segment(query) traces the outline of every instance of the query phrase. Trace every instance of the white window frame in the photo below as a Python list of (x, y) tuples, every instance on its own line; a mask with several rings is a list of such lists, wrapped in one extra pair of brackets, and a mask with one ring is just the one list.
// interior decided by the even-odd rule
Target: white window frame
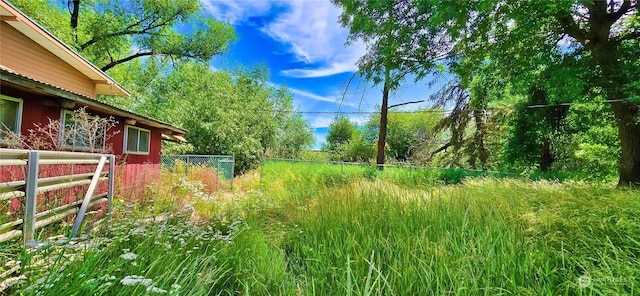
[[(16, 129), (14, 132), (18, 135), (20, 135), (21, 131), (22, 118), (23, 114), (23, 100), (19, 98), (10, 97), (5, 95), (0, 95), (0, 100), (4, 100), (16, 102), (18, 103), (18, 110)], [(9, 142), (4, 140), (0, 137), (0, 143), (3, 144), (10, 144)], [(0, 128), (4, 127), (0, 125)]]
[[(123, 145), (123, 149), (124, 153), (128, 154), (141, 155), (149, 155), (151, 148), (150, 143), (151, 145), (151, 131), (148, 129), (146, 129), (131, 125), (125, 125), (125, 129)], [(135, 151), (131, 151), (127, 149), (129, 128), (135, 129), (141, 131), (147, 132), (149, 134), (147, 142), (148, 151), (147, 152)], [(136, 145), (139, 150), (140, 147), (140, 137), (138, 133), (137, 141), (137, 145)]]
[[(61, 144), (60, 147), (71, 150), (78, 151), (89, 151), (93, 150), (95, 152), (100, 152), (104, 151), (107, 144), (106, 141), (107, 130), (105, 126), (103, 137), (103, 145), (99, 148), (95, 148), (83, 146), (67, 145), (65, 141), (65, 137), (66, 115), (69, 114), (74, 115), (75, 113), (73, 110), (62, 109), (60, 117), (60, 126), (61, 130), (59, 134), (59, 140)], [(75, 145), (75, 140), (74, 143)]]

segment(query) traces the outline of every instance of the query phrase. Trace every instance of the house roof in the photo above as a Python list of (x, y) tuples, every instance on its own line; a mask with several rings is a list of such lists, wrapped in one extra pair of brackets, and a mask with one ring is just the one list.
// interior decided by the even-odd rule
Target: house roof
[(96, 94), (124, 96), (130, 96), (130, 92), (105, 73), (88, 61), (74, 50), (37, 23), (6, 0), (0, 1), (0, 20), (6, 23), (20, 32), (77, 70), (92, 80), (96, 86)]
[[(8, 82), (15, 85), (31, 89), (36, 89), (42, 92), (73, 101), (88, 107), (93, 110), (104, 113), (109, 114), (131, 120), (135, 120), (138, 123), (151, 127), (160, 129), (164, 134), (171, 135), (184, 135), (187, 130), (165, 122), (137, 113), (123, 109), (114, 105), (98, 101), (92, 98), (51, 84), (40, 81), (22, 74), (0, 65), (0, 74), (1, 80)], [(178, 138), (181, 142), (184, 138)]]
[[(92, 80), (96, 85), (96, 94), (124, 96), (130, 96), (130, 92), (109, 76), (29, 17), (6, 0), (0, 0), (0, 21), (5, 22), (71, 66)], [(0, 72), (1, 80), (23, 87), (50, 94), (76, 102), (93, 110), (135, 121), (144, 125), (160, 129), (164, 135), (167, 135), (167, 140), (184, 141), (183, 135), (188, 131), (168, 123), (164, 122), (99, 101), (94, 98), (36, 79), (2, 65), (0, 65)]]

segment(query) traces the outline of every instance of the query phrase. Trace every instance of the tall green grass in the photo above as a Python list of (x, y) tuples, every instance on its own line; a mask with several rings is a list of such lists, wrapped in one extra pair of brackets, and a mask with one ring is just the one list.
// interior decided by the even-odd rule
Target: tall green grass
[(260, 182), (245, 181), (258, 187), (242, 191), (207, 194), (199, 182), (172, 175), (164, 177), (165, 186), (151, 186), (144, 198), (119, 204), (109, 227), (87, 240), (75, 242), (51, 241), (36, 250), (24, 250), (15, 255), (22, 263), (23, 282), (10, 288), (10, 295), (150, 295), (164, 292), (169, 295), (564, 295), (632, 295), (640, 293), (640, 192), (616, 190), (611, 187), (580, 182), (534, 182), (517, 179), (463, 176), (458, 182), (447, 182), (440, 171), (425, 178), (415, 171), (324, 164), (271, 162), (264, 165)]
[[(533, 182), (511, 179), (471, 178), (456, 186), (444, 186), (441, 179), (426, 179), (415, 187), (400, 179), (414, 172), (385, 170), (371, 173), (370, 168), (296, 163), (273, 163), (266, 166), (263, 181), (272, 196), (285, 196), (283, 209), (293, 214), (286, 215), (290, 225), (301, 231), (293, 231), (281, 245), (288, 255), (290, 273), (298, 278), (308, 294), (321, 295), (364, 294), (369, 295), (476, 294), (564, 295), (585, 294), (604, 295), (637, 293), (640, 276), (640, 243), (640, 194), (635, 191), (623, 191), (586, 183)], [(588, 286), (585, 282), (586, 278), (592, 279)]]

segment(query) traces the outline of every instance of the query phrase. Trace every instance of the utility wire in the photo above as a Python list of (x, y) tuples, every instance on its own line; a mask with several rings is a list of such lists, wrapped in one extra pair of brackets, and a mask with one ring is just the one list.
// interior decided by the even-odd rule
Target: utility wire
[[(227, 110), (231, 109), (239, 111), (245, 111), (269, 113), (282, 113), (305, 114), (344, 114), (346, 115), (379, 114), (381, 111), (307, 111), (285, 110), (248, 109), (228, 108)], [(403, 111), (403, 110), (389, 112), (391, 113), (415, 114), (422, 113), (438, 113), (445, 114), (459, 112), (459, 113), (466, 112), (475, 112), (498, 111), (511, 111), (515, 109), (512, 105), (511, 107), (490, 107), (482, 109), (471, 108), (459, 109), (450, 109), (446, 110), (432, 109)], [(581, 104), (581, 102), (576, 102), (574, 103), (570, 103), (530, 105), (523, 107), (530, 109), (536, 109), (550, 107), (570, 106), (577, 104)], [(628, 99), (618, 99), (616, 100), (608, 100), (600, 101), (603, 103), (610, 103), (628, 101)]]

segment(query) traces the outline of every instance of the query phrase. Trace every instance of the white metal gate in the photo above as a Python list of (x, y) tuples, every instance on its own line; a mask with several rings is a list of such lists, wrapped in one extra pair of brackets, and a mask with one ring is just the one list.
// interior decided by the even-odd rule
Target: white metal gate
[[(13, 169), (20, 170), (27, 168), (24, 180), (7, 181), (0, 179), (0, 202), (8, 202), (16, 198), (23, 199), (24, 208), (23, 217), (0, 225), (0, 243), (22, 236), (24, 244), (35, 244), (34, 237), (35, 230), (63, 219), (71, 215), (77, 214), (70, 235), (75, 236), (79, 231), (87, 209), (105, 202), (108, 202), (108, 212), (111, 211), (114, 188), (115, 166), (115, 155), (88, 153), (52, 151), (43, 151), (8, 149), (0, 149), (0, 167), (9, 166)], [(42, 193), (89, 184), (83, 199), (37, 213), (37, 196)], [(39, 178), (39, 168), (43, 165), (96, 165), (94, 172), (73, 174), (73, 170), (68, 174), (51, 177)], [(98, 183), (104, 181), (108, 182), (106, 193), (93, 195)], [(108, 172), (104, 171), (104, 166), (108, 164)]]

